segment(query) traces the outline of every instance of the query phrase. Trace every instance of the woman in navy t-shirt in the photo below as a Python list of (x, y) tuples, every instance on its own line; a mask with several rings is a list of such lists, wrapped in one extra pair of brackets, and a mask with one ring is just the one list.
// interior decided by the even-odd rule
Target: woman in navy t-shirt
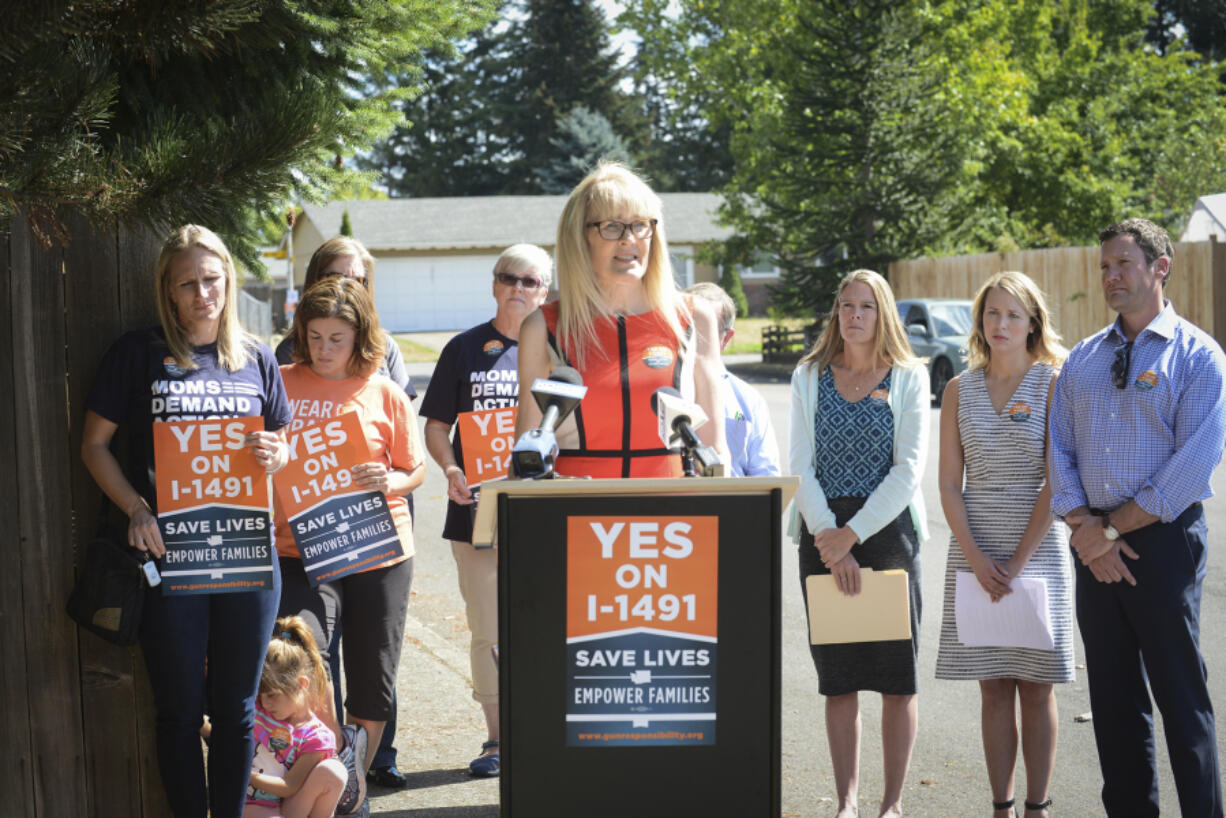
[[(190, 224), (175, 231), (163, 247), (155, 270), (160, 327), (125, 333), (105, 354), (88, 397), (81, 457), (98, 485), (127, 516), (128, 545), (159, 558), (166, 552), (158, 526), (153, 433), (155, 422), (238, 417), (263, 417), (265, 431), (248, 433), (243, 443), (270, 474), (282, 467), (288, 458), (282, 428), (290, 421), (290, 409), (272, 351), (242, 330), (237, 317), (235, 268), (225, 244), (208, 229)], [(280, 577), (273, 559), (274, 583), (269, 590), (164, 597), (159, 586), (148, 591), (140, 639), (155, 698), (159, 768), (174, 816), (238, 818), (243, 810), (253, 748), (252, 731), (255, 696), (280, 594)], [(212, 724), (207, 794), (199, 732), (207, 699)], [(123, 468), (108, 447), (120, 425), (126, 425), (129, 436), (128, 467)]]

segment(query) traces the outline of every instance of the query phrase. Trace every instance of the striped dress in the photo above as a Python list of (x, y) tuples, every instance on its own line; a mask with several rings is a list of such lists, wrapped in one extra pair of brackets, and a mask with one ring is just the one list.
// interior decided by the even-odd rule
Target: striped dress
[[(963, 496), (974, 541), (987, 555), (1002, 563), (1012, 556), (1027, 525), (1045, 477), (1044, 468), (1048, 390), (1054, 369), (1045, 363), (1034, 364), (998, 415), (986, 389), (984, 369), (969, 370), (959, 377), (957, 421), (964, 453), (965, 477)], [(958, 638), (955, 614), (955, 572), (972, 570), (955, 538), (951, 534), (944, 589), (944, 603), (936, 671), (936, 678), (971, 680), (995, 678), (1014, 678), (1043, 683), (1071, 682), (1074, 678), (1072, 595), (1072, 567), (1064, 524), (1056, 519), (1022, 572), (1022, 576), (1046, 578), (1050, 619), (1056, 650), (964, 646)]]

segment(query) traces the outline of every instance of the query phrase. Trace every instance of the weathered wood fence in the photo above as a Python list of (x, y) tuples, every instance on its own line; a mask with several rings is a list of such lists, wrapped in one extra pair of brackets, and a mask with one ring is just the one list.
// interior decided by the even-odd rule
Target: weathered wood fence
[(79, 217), (64, 217), (71, 244), (43, 250), (19, 217), (8, 236), (0, 234), (0, 395), (0, 500), (7, 512), (0, 544), (0, 733), (11, 743), (0, 766), (0, 816), (43, 818), (134, 816), (158, 818), (169, 814), (156, 768), (151, 700), (138, 648), (118, 648), (79, 630), (63, 611), (75, 575), (78, 553), (96, 531), (101, 494), (79, 460), (84, 398), (104, 349), (126, 329), (156, 323), (152, 274), (160, 243), (157, 239), (116, 229), (96, 230)]
[(771, 325), (762, 329), (762, 358), (765, 363), (794, 363), (803, 355), (808, 346), (808, 332), (806, 328), (793, 329), (780, 325)]
[[(1028, 274), (1045, 291), (1056, 327), (1069, 347), (1115, 320), (1101, 293), (1098, 246), (1090, 246), (909, 260), (890, 263), (888, 277), (897, 298), (938, 297), (971, 298), (986, 279), (996, 272), (1011, 270)], [(1212, 334), (1226, 347), (1226, 245), (1214, 242), (1177, 243), (1166, 293), (1179, 313)]]

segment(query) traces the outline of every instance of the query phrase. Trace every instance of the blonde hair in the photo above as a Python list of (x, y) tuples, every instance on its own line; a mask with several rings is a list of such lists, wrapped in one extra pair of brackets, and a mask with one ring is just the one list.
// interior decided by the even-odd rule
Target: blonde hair
[(312, 631), (301, 616), (290, 616), (276, 619), (274, 633), (265, 656), (258, 692), (263, 693), (278, 692), (291, 697), (296, 697), (300, 688), (297, 680), (303, 675), (310, 680), (309, 693), (311, 702), (323, 702), (327, 694), (327, 679), (324, 664)]
[[(668, 253), (660, 199), (641, 178), (620, 162), (602, 161), (571, 191), (558, 224), (556, 254), (559, 300), (558, 341), (575, 349), (576, 365), (582, 366), (587, 347), (596, 341), (595, 320), (613, 314), (600, 290), (591, 261), (587, 240), (590, 223), (621, 214), (629, 214), (636, 218), (658, 220), (649, 247), (645, 273), (642, 282), (647, 303), (668, 325), (682, 344), (685, 334), (678, 312), (689, 318), (689, 307), (678, 294)], [(597, 347), (598, 355), (607, 356), (608, 352)]]
[(1027, 351), (1038, 361), (1057, 367), (1063, 363), (1067, 352), (1061, 344), (1061, 337), (1052, 325), (1044, 294), (1030, 277), (1020, 272), (1008, 271), (995, 274), (984, 283), (975, 295), (971, 311), (973, 324), (969, 339), (967, 360), (969, 369), (985, 368), (989, 364), (991, 351), (983, 330), (983, 319), (988, 292), (994, 288), (999, 289), (1016, 299), (1030, 317), (1031, 327), (1026, 343)]
[(547, 290), (552, 283), (553, 261), (548, 252), (536, 245), (527, 243), (519, 243), (509, 247), (501, 253), (494, 266), (492, 273), (494, 275), (505, 272), (534, 270), (541, 279)]
[(373, 299), (368, 289), (358, 280), (338, 276), (322, 279), (306, 291), (295, 312), (292, 334), (295, 360), (308, 365), (312, 363), (308, 335), (308, 325), (310, 321), (323, 318), (338, 318), (349, 324), (355, 331), (354, 347), (346, 368), (349, 375), (357, 377), (368, 377), (376, 371), (386, 355), (385, 335), (380, 326)]
[(182, 369), (193, 370), (197, 368), (186, 328), (178, 317), (176, 307), (171, 297), (172, 285), (170, 281), (171, 264), (177, 254), (188, 249), (199, 248), (220, 258), (225, 278), (225, 297), (219, 321), (217, 340), (217, 360), (229, 373), (244, 368), (250, 358), (250, 350), (257, 341), (243, 330), (238, 317), (237, 277), (234, 262), (223, 241), (209, 229), (191, 223), (177, 228), (163, 244), (156, 266), (156, 296), (159, 315), (168, 348), (176, 363)]
[(922, 362), (912, 352), (889, 284), (879, 273), (865, 269), (858, 269), (846, 275), (839, 284), (834, 301), (822, 332), (812, 349), (800, 360), (798, 366), (816, 366), (818, 374), (844, 351), (844, 343), (839, 325), (840, 299), (847, 286), (857, 282), (867, 285), (872, 292), (877, 304), (877, 315), (875, 331), (875, 354), (890, 366), (913, 366)]
[(307, 290), (320, 280), (322, 272), (334, 259), (344, 256), (357, 256), (365, 271), (364, 285), (373, 295), (375, 264), (375, 260), (363, 243), (355, 238), (347, 236), (337, 236), (326, 241), (315, 250), (308, 264), (304, 279), (303, 290)]

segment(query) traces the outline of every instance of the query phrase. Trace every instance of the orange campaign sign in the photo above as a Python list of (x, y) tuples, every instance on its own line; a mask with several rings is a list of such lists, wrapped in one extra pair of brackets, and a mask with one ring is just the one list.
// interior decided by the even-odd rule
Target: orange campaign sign
[(370, 460), (369, 448), (357, 411), (350, 411), (291, 433), (288, 438), (289, 461), (274, 479), (277, 494), (302, 558), (308, 580), (314, 585), (378, 566), (403, 555), (403, 547), (382, 492), (359, 488), (353, 483), (352, 467)]
[(474, 487), (487, 480), (505, 477), (508, 472), (511, 452), (513, 448), (517, 406), (460, 413), (457, 417), (459, 437), (464, 458), (465, 477), (469, 486)]
[(266, 473), (243, 443), (246, 433), (264, 429), (262, 417), (243, 417), (188, 421), (170, 421), (153, 423), (158, 522), (167, 551), (160, 563), (164, 594), (226, 593), (271, 588), (273, 579), (269, 495)]
[(715, 744), (715, 686), (718, 640), (718, 518), (714, 516), (647, 516), (575, 516), (567, 519), (566, 574), (568, 674), (567, 724), (568, 746)]

